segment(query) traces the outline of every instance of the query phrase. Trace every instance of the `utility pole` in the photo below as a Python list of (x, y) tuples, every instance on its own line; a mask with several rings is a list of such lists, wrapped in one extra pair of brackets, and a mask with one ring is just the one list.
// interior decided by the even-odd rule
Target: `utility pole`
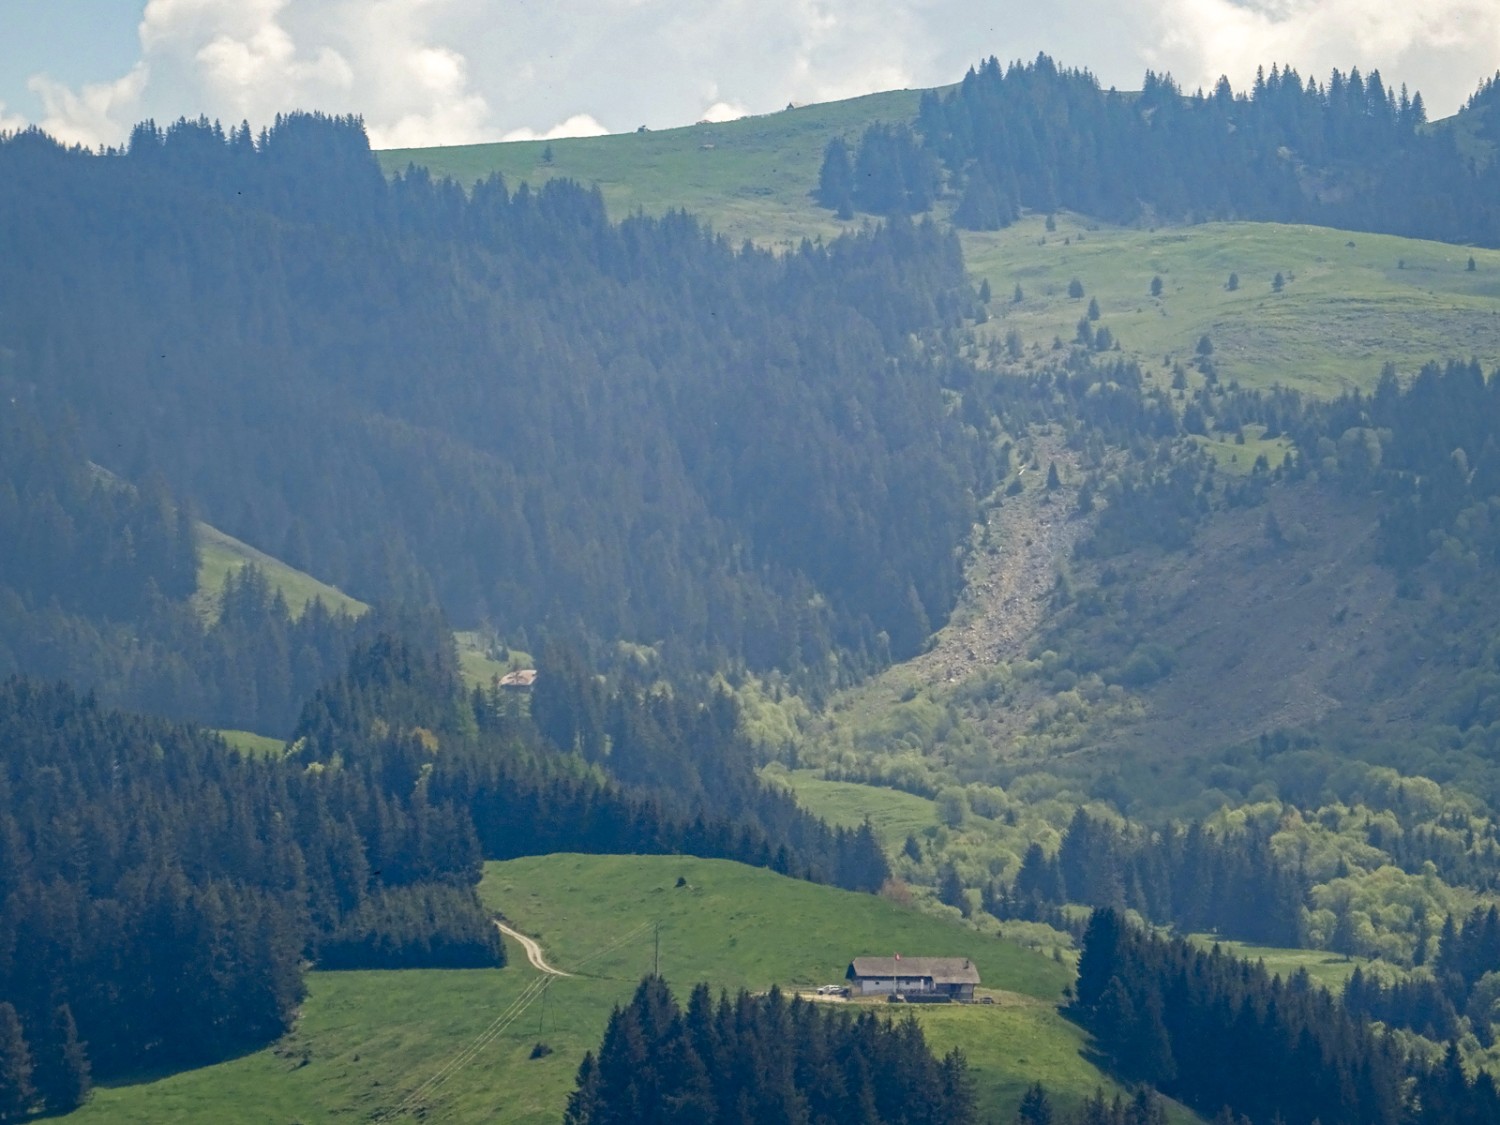
[(658, 919), (655, 925), (654, 936), (654, 956), (653, 975), (660, 978), (660, 923)]

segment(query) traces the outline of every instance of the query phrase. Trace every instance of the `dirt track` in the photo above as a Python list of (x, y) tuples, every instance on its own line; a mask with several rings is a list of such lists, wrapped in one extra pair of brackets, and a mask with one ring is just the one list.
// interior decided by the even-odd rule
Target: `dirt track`
[(569, 977), (573, 975), (565, 972), (550, 965), (545, 959), (538, 943), (533, 939), (512, 928), (505, 923), (497, 920), (495, 924), (504, 935), (512, 938), (521, 944), (531, 965), (541, 973), (558, 977)]

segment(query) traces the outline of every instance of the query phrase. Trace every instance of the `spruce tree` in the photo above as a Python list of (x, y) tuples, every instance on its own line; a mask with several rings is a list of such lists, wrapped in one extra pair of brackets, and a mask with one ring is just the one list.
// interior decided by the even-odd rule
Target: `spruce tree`
[(0, 1002), (0, 1121), (16, 1120), (30, 1112), (37, 1095), (33, 1082), (33, 1063), (20, 1021), (14, 1008), (9, 1002)]
[(1027, 1088), (1020, 1103), (1017, 1115), (1017, 1125), (1052, 1125), (1054, 1118), (1050, 1100), (1042, 1084), (1038, 1082)]
[(820, 171), (817, 198), (825, 207), (841, 212), (851, 208), (854, 184), (853, 166), (847, 145), (842, 137), (836, 136), (829, 141), (825, 149), (823, 162)]
[(63, 1003), (54, 1013), (51, 1042), (48, 1050), (38, 1057), (34, 1072), (34, 1084), (49, 1113), (65, 1113), (77, 1107), (87, 1100), (91, 1089), (90, 1067), (84, 1045), (80, 1040), (70, 1006)]

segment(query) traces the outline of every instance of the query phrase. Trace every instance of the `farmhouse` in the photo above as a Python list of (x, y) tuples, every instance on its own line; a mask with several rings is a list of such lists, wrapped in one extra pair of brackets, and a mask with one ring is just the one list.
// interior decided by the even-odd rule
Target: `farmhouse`
[(904, 957), (898, 954), (892, 957), (856, 957), (845, 971), (852, 995), (859, 996), (899, 994), (909, 997), (938, 998), (966, 1001), (973, 1000), (975, 987), (980, 983), (978, 971), (968, 958)]
[(536, 669), (525, 669), (511, 672), (501, 677), (496, 680), (497, 686), (503, 689), (513, 691), (530, 691), (534, 686), (537, 675)]

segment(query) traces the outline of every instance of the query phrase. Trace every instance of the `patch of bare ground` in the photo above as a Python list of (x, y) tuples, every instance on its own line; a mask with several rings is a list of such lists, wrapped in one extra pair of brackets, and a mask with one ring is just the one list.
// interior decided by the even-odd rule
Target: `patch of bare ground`
[(1080, 477), (1076, 456), (1059, 437), (1043, 433), (1034, 440), (1035, 466), (1020, 470), (1022, 490), (989, 510), (986, 525), (968, 562), (965, 591), (947, 626), (936, 634), (932, 648), (901, 666), (924, 685), (958, 684), (985, 666), (1022, 657), (1047, 612), (1060, 565), (1066, 565), (1088, 523), (1077, 515), (1075, 488), (1067, 487), (1047, 491), (1048, 465), (1055, 465), (1062, 480), (1076, 481)]

